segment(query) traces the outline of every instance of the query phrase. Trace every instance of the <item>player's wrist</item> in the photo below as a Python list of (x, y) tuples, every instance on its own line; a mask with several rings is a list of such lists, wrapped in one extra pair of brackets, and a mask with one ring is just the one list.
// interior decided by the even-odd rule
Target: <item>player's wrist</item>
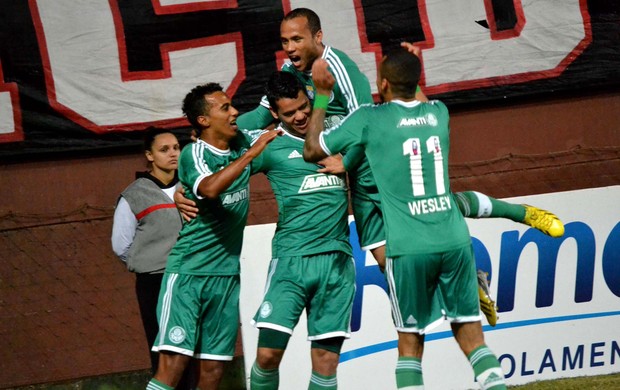
[(321, 109), (326, 110), (329, 102), (329, 95), (323, 94), (316, 94), (314, 99), (313, 108), (316, 109)]

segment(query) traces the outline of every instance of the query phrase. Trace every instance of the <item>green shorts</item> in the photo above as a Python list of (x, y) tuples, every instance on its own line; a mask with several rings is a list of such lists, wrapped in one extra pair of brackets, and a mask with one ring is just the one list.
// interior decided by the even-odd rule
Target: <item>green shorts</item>
[(440, 253), (399, 256), (387, 259), (386, 269), (394, 322), (398, 332), (408, 332), (425, 333), (441, 322), (442, 312), (452, 322), (474, 322), (480, 320), (480, 313), (477, 286), (476, 271), (472, 246), (469, 245), (456, 250)]
[(238, 275), (230, 276), (204, 276), (169, 273), (165, 273), (162, 283), (157, 310), (160, 330), (153, 346), (152, 351), (169, 351), (201, 359), (227, 361), (233, 359), (239, 324), (239, 298), (240, 280)]
[(351, 195), (351, 202), (361, 249), (368, 250), (385, 245), (386, 239), (382, 214), (380, 198), (378, 192), (363, 186), (356, 185), (352, 188)]
[(263, 300), (253, 320), (256, 327), (272, 329), (291, 334), (299, 319), (303, 310), (306, 309), (308, 340), (317, 340), (335, 337), (350, 337), (350, 323), (352, 307), (355, 291), (355, 268), (353, 259), (345, 252), (329, 252), (322, 254), (307, 256), (275, 258), (271, 261)]

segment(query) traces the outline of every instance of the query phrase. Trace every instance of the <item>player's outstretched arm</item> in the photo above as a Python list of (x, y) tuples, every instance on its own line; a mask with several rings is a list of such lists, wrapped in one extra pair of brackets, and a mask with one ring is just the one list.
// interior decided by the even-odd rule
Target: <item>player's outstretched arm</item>
[(210, 199), (215, 199), (222, 193), (241, 175), (244, 170), (251, 162), (255, 158), (266, 148), (268, 144), (274, 140), (282, 132), (278, 130), (265, 131), (252, 146), (240, 157), (218, 172), (204, 178), (198, 186), (198, 191), (201, 196)]
[(316, 90), (312, 114), (311, 114), (309, 127), (305, 137), (304, 148), (304, 159), (307, 161), (317, 162), (327, 156), (320, 146), (319, 138), (320, 134), (324, 129), (324, 120), (329, 99), (335, 83), (335, 79), (328, 69), (328, 63), (322, 59), (316, 59), (312, 67), (313, 80)]

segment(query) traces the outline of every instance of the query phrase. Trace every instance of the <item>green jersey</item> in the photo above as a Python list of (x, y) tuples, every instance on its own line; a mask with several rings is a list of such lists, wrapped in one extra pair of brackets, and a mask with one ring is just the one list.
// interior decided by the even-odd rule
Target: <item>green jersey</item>
[[(373, 104), (369, 81), (354, 62), (343, 52), (325, 45), (322, 57), (329, 65), (329, 69), (337, 80), (330, 98), (326, 113), (326, 128), (337, 125), (342, 118), (358, 108), (361, 104)], [(353, 188), (357, 185), (368, 187), (374, 187), (374, 181), (371, 175), (367, 160), (365, 159), (361, 150), (348, 150), (344, 160), (345, 166), (349, 171)], [(269, 111), (269, 103), (265, 95), (261, 100), (260, 106), (256, 109), (239, 117), (237, 121), (240, 128), (253, 129), (258, 129), (266, 127), (274, 120)], [(315, 95), (315, 87), (312, 80), (311, 72), (302, 72), (296, 69), (292, 64), (287, 62), (283, 65), (281, 70), (295, 75), (305, 87), (309, 99), (313, 102)]]
[(249, 146), (249, 139), (240, 132), (238, 137), (232, 142), (229, 150), (220, 150), (199, 139), (183, 148), (179, 160), (179, 179), (183, 186), (186, 197), (196, 202), (199, 209), (199, 215), (189, 222), (185, 222), (181, 230), (176, 244), (169, 255), (166, 272), (197, 275), (237, 275), (240, 269), (239, 260), (243, 237), (243, 232), (247, 219), (249, 204), (249, 187), (250, 167), (248, 166), (226, 191), (213, 201), (197, 195), (200, 181), (224, 168), (243, 154)]
[(278, 206), (279, 215), (275, 234), (272, 243), (272, 257), (308, 256), (333, 251), (340, 251), (352, 255), (348, 233), (347, 189), (344, 180), (339, 176), (316, 172), (320, 168), (317, 164), (305, 162), (303, 158), (304, 139), (291, 134), (281, 126), (283, 135), (273, 140), (259, 156), (252, 161), (252, 173), (261, 172), (265, 173), (272, 187)]
[(413, 254), (442, 252), (455, 249), (470, 244), (470, 235), (466, 224), (453, 198), (450, 188), (448, 169), (449, 141), (449, 114), (446, 106), (438, 101), (423, 103), (418, 101), (406, 102), (395, 100), (387, 104), (362, 106), (349, 116), (338, 126), (322, 132), (320, 139), (323, 150), (329, 154), (337, 153), (354, 145), (361, 145), (364, 149), (378, 187), (381, 198), (387, 243), (386, 254), (390, 257)]

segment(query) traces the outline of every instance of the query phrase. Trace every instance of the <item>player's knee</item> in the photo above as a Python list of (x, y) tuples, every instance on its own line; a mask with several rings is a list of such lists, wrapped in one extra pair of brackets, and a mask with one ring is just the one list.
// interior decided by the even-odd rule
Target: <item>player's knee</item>
[(260, 328), (259, 335), (257, 357), (258, 366), (264, 369), (270, 369), (277, 368), (279, 365), (287, 345), (290, 338), (290, 334), (266, 328)]

